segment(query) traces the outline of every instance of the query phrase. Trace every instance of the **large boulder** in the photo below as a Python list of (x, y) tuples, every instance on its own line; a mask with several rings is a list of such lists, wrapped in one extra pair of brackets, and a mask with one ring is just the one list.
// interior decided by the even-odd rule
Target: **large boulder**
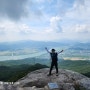
[(17, 81), (18, 82), (19, 82), (18, 86), (15, 82), (14, 86), (15, 85), (18, 87), (25, 87), (23, 88), (27, 87), (31, 87), (35, 86), (35, 89), (38, 90), (39, 88), (43, 89), (41, 88), (45, 89), (46, 86), (48, 89), (49, 90), (48, 85), (48, 83), (58, 83), (56, 84), (60, 87), (59, 88), (58, 90), (90, 90), (90, 78), (87, 77), (83, 75), (73, 71), (61, 69), (59, 69), (59, 74), (60, 75), (56, 76), (56, 71), (54, 70), (53, 69), (52, 74), (51, 76), (47, 76), (47, 75), (49, 71), (49, 69), (48, 68), (42, 69), (34, 71), (30, 73), (26, 76)]
[(12, 85), (8, 85), (4, 84), (0, 85), (0, 90), (50, 90), (52, 89), (49, 88), (48, 84), (51, 83), (56, 83), (58, 86), (58, 88), (54, 88), (51, 90), (84, 90), (90, 90), (90, 78), (87, 77), (83, 75), (76, 72), (71, 71), (69, 70), (59, 69), (59, 74), (57, 77), (54, 69), (52, 72), (52, 75), (51, 76), (47, 76), (48, 72), (49, 72), (49, 68), (45, 68), (43, 69), (37, 70), (27, 74), (26, 76), (20, 79)]

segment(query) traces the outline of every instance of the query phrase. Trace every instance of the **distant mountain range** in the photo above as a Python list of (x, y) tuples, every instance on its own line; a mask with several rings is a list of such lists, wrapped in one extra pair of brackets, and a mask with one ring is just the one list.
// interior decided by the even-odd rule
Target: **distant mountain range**
[(90, 50), (90, 43), (75, 43), (74, 45), (69, 48), (69, 49), (78, 50)]
[(1, 51), (8, 50), (15, 50), (25, 48), (37, 48), (50, 47), (57, 47), (65, 45), (66, 45), (70, 44), (66, 42), (67, 43), (63, 42), (51, 42), (47, 41), (49, 42), (39, 41), (18, 41), (16, 42), (8, 42), (0, 43), (0, 49)]
[(85, 47), (89, 48), (90, 44), (90, 43), (82, 43), (71, 41), (64, 41), (56, 42), (52, 42), (46, 41), (48, 42), (40, 41), (35, 41), (29, 40), (31, 41), (22, 41), (10, 42), (6, 42), (0, 43), (0, 51), (4, 51), (8, 50), (11, 51), (9, 50), (14, 50), (26, 48), (37, 48), (41, 49), (45, 47), (54, 47), (67, 46), (71, 46), (69, 45), (73, 46), (70, 48), (74, 49), (79, 48), (77, 49), (82, 49), (82, 47)]

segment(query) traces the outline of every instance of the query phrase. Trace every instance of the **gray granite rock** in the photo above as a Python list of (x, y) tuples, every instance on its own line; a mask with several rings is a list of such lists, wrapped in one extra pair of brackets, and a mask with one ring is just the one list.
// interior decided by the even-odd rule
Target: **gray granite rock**
[[(49, 71), (49, 69), (47, 68), (43, 69), (42, 69), (34, 71), (28, 74), (24, 77), (20, 79), (16, 82), (15, 81), (14, 85), (5, 85), (7, 86), (3, 85), (0, 85), (0, 90), (50, 90), (48, 87), (48, 83), (58, 83), (56, 84), (60, 87), (57, 89), (52, 89), (55, 90), (90, 90), (90, 78), (88, 78), (85, 76), (76, 72), (71, 71), (69, 70), (59, 69), (59, 75), (57, 76), (56, 77), (55, 70), (52, 71), (52, 75), (51, 76), (47, 76), (47, 75)], [(8, 89), (5, 89), (6, 88)]]

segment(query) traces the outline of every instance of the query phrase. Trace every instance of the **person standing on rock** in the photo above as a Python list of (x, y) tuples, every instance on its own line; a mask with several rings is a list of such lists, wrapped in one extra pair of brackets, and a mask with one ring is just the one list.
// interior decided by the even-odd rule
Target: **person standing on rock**
[(51, 52), (49, 52), (49, 51), (45, 46), (46, 51), (49, 53), (50, 53), (51, 58), (52, 61), (51, 64), (50, 70), (48, 76), (52, 75), (51, 74), (51, 72), (53, 68), (54, 65), (56, 69), (56, 76), (58, 76), (58, 61), (57, 63), (58, 59), (58, 54), (64, 51), (62, 49), (61, 51), (57, 53), (56, 51), (55, 53), (55, 49), (52, 49)]

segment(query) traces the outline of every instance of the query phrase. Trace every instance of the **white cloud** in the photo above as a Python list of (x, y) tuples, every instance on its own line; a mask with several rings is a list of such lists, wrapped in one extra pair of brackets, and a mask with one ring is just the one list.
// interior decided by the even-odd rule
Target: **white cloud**
[(75, 26), (75, 32), (80, 33), (90, 33), (90, 25), (85, 24), (79, 25), (79, 24)]
[(79, 20), (86, 20), (90, 19), (90, 0), (76, 0), (75, 3), (74, 3), (72, 8), (71, 8), (67, 11), (65, 17), (66, 15), (66, 18), (74, 19)]
[[(6, 22), (1, 22), (0, 25), (0, 32), (2, 35), (3, 36), (0, 35), (0, 41), (9, 41), (24, 40), (29, 40), (27, 39), (36, 40), (44, 40), (48, 41), (51, 40), (55, 40), (59, 38), (60, 37), (56, 37), (57, 35), (60, 36), (59, 35), (56, 31), (52, 29), (52, 27), (47, 28), (43, 28), (45, 29), (43, 30), (34, 29), (27, 25), (28, 24), (17, 23), (9, 21), (4, 21)], [(51, 20), (52, 24), (56, 24), (59, 19), (60, 21), (60, 18), (58, 17), (53, 17)]]
[(1, 22), (0, 25), (0, 32), (3, 36), (3, 38), (5, 34), (6, 36), (10, 35), (13, 39), (12, 35), (17, 35), (15, 36), (19, 35), (23, 35), (32, 33), (33, 31), (28, 25), (20, 23), (17, 23), (9, 21), (3, 21), (5, 22)]
[(62, 30), (65, 32), (62, 32), (68, 36), (66, 37), (74, 40), (87, 41), (89, 40), (90, 42), (90, 0), (75, 0), (74, 4), (73, 2), (73, 7), (72, 7), (68, 9), (63, 17), (63, 20), (61, 21), (65, 21), (62, 23), (64, 23), (62, 27)]
[(85, 6), (85, 0), (76, 0), (73, 6), (75, 8), (83, 8), (81, 7)]
[(58, 16), (53, 16), (55, 17), (51, 17), (50, 20), (50, 29), (51, 27), (50, 31), (54, 31), (54, 32), (58, 33), (62, 32), (62, 29), (60, 23), (62, 21), (60, 17)]
[(43, 3), (47, 0), (34, 0), (39, 3)]
[[(31, 27), (26, 24), (17, 23), (7, 22), (3, 22), (1, 23), (0, 24), (0, 33), (1, 33), (0, 37), (0, 41), (8, 41), (23, 40), (29, 40), (27, 39), (34, 40), (40, 40), (44, 41), (43, 40), (47, 41), (51, 40), (49, 41), (61, 40), (65, 39), (69, 39), (74, 40), (72, 39), (77, 40), (83, 40), (81, 39), (86, 40), (88, 40), (89, 34), (87, 33), (86, 36), (84, 32), (87, 32), (85, 31), (86, 29), (89, 33), (90, 32), (90, 28), (89, 30), (90, 26), (88, 25), (74, 25), (72, 29), (72, 31), (67, 30), (69, 31), (68, 32), (58, 33), (56, 31), (52, 31), (54, 30), (50, 28), (52, 27), (48, 28), (47, 28), (43, 30), (32, 29)], [(54, 23), (56, 20), (56, 18), (52, 18), (51, 21), (52, 22)], [(58, 17), (57, 20), (59, 19)], [(80, 34), (81, 32), (81, 36)]]
[[(83, 37), (83, 40), (89, 39), (90, 29), (90, 0), (74, 0), (73, 2), (65, 0), (30, 0), (26, 0), (29, 1), (27, 4), (25, 0), (22, 1), (20, 0), (22, 3), (21, 7), (19, 9), (22, 11), (14, 16), (13, 17), (14, 12), (12, 15), (13, 16), (7, 16), (10, 18), (7, 20), (3, 18), (0, 15), (0, 19), (2, 18), (2, 20), (0, 23), (0, 41), (7, 40), (5, 41), (12, 40), (10, 41), (17, 40), (23, 40), (27, 39), (38, 40), (57, 40), (64, 39), (81, 40)], [(12, 10), (9, 12), (5, 12), (8, 10), (4, 10), (4, 13), (2, 13), (2, 9), (4, 8), (0, 8), (1, 12), (0, 10), (0, 14), (3, 14), (7, 13), (7, 15), (11, 14), (12, 12)], [(26, 10), (28, 17), (24, 18), (21, 17), (25, 14), (25, 11), (23, 12), (22, 10)], [(15, 12), (17, 10), (15, 7), (16, 7), (18, 0), (17, 0), (13, 8), (11, 9), (14, 9), (15, 8)], [(12, 18), (15, 19), (15, 17), (18, 21), (17, 22), (13, 20), (12, 21), (8, 20)], [(3, 1), (5, 1), (3, 5), (5, 6), (5, 3), (7, 3), (9, 8), (9, 2), (8, 2), (5, 0)], [(25, 2), (25, 5), (23, 6), (24, 3), (22, 2)], [(13, 1), (13, 3), (12, 6), (14, 3)], [(2, 7), (1, 5), (0, 7)]]
[(79, 35), (83, 33), (84, 34), (85, 34), (89, 33), (90, 35), (90, 24), (75, 24), (65, 27), (63, 27), (64, 31), (64, 33), (78, 33)]

